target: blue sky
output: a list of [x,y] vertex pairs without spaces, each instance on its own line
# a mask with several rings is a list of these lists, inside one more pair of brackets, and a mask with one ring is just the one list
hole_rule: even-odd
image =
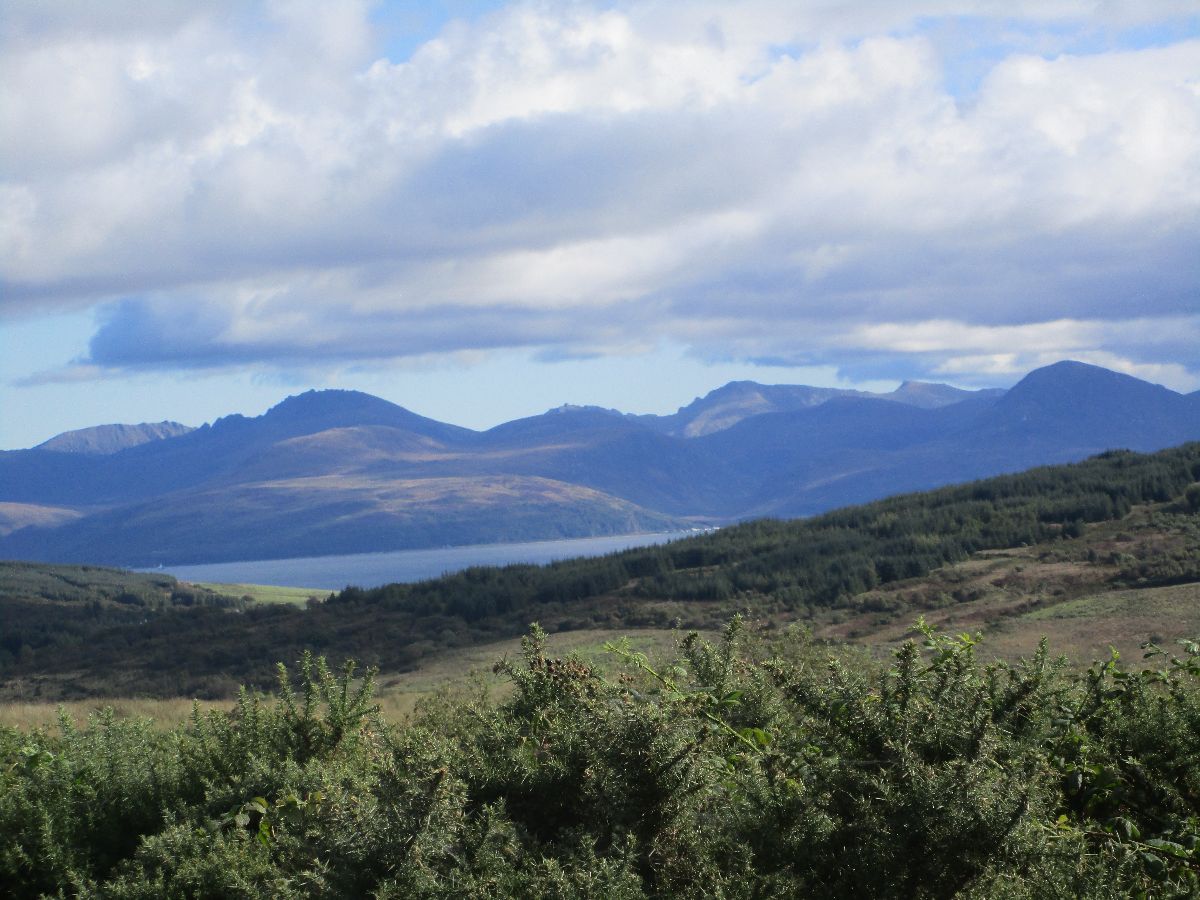
[[361,388],[442,420],[481,428],[569,401],[664,413],[731,379],[887,388],[908,377],[972,386],[1010,385],[1029,369],[1063,358],[1083,359],[1183,390],[1200,390],[1200,19],[1192,2],[795,2],[791,1],[326,3],[51,3],[17,0],[0,23],[0,78],[9,94],[0,110],[0,448],[26,447],[63,430],[111,421],[206,421],[231,412],[257,414],[288,394],[311,387]]

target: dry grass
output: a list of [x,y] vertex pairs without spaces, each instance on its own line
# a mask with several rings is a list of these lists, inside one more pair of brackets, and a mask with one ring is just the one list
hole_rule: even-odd
[[[518,657],[521,650],[520,638],[466,648],[451,650],[430,658],[416,670],[404,673],[384,673],[379,678],[376,698],[385,719],[401,722],[411,716],[422,699],[443,691],[460,692],[485,689],[491,696],[503,696],[508,690],[508,681],[493,672],[494,664],[505,657]],[[0,724],[25,730],[56,725],[61,708],[79,725],[106,707],[111,707],[118,717],[150,718],[156,726],[165,730],[184,722],[191,714],[193,701],[184,697],[160,700],[119,698],[57,703],[0,703]],[[632,631],[608,630],[588,630],[558,633],[548,637],[546,651],[554,655],[576,654],[589,662],[603,667],[610,656],[602,649],[605,642],[628,636],[631,647],[656,660],[672,655],[681,633],[667,629],[645,629]],[[200,703],[202,710],[232,708],[233,701]]]
[[1014,618],[1001,621],[986,632],[990,649],[995,655],[1007,657],[1029,652],[1044,635],[1053,651],[1081,663],[1107,657],[1110,647],[1116,649],[1128,665],[1140,664],[1142,643],[1151,641],[1169,650],[1178,650],[1176,640],[1200,638],[1200,584],[1184,585],[1105,592],[1030,611]]
[[[500,659],[520,657],[521,639],[511,639],[477,646],[446,651],[431,658],[412,672],[380,675],[378,700],[385,717],[395,722],[410,717],[422,699],[442,691],[486,691],[489,696],[504,696],[508,690],[508,681],[492,671]],[[606,642],[628,637],[631,648],[644,653],[653,660],[672,656],[682,633],[671,629],[645,629],[631,630],[601,629],[564,632],[550,635],[546,645],[546,653],[559,656],[573,654],[603,669],[612,658],[603,648]]]
[[1176,640],[1200,638],[1200,583],[1135,589],[1115,589],[1109,581],[1116,570],[1110,566],[1054,556],[1040,559],[1038,547],[981,553],[960,564],[945,567],[926,576],[869,593],[862,598],[885,606],[890,599],[904,605],[906,612],[873,611],[832,616],[815,624],[814,631],[819,637],[887,648],[913,636],[913,624],[920,615],[932,626],[946,631],[980,633],[985,637],[980,651],[991,657],[1013,659],[1031,654],[1045,636],[1052,652],[1081,665],[1107,657],[1114,647],[1130,665],[1141,660],[1141,645],[1150,639],[1170,650]]
[[30,526],[43,527],[52,527],[81,518],[84,514],[72,508],[11,502],[0,502],[0,537],[22,528]]
[[[167,730],[187,720],[193,710],[193,701],[185,698],[174,698],[162,700],[117,698],[55,703],[0,703],[0,725],[29,730],[40,727],[54,727],[59,720],[60,711],[65,713],[78,725],[84,725],[89,718],[110,707],[119,718],[147,718],[153,720],[155,727]],[[231,709],[234,701],[198,701],[202,711]]]

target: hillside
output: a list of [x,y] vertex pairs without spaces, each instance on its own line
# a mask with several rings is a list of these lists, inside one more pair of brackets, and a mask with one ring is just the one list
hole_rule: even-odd
[[[1200,717],[1200,645],[1183,637],[1200,635],[1200,442],[1151,455],[1113,451],[1095,459],[880,501],[802,522],[756,522],[664,546],[540,567],[478,569],[418,585],[347,591],[306,607],[190,604],[169,578],[26,564],[0,566],[0,605],[20,595],[33,609],[76,614],[130,605],[135,620],[105,620],[56,643],[0,657],[5,699],[145,692],[230,694],[238,680],[275,685],[274,697],[242,692],[229,711],[198,706],[170,731],[104,709],[79,726],[62,711],[56,729],[0,729],[0,878],[16,898],[60,893],[83,878],[110,896],[442,896],[765,897],[1193,897],[1200,888],[1200,772],[1195,736]],[[336,658],[348,653],[383,664],[382,682],[425,692],[407,720],[385,718],[374,702],[375,674],[333,673],[312,648]],[[536,616],[582,653],[560,656],[537,626],[493,666],[500,690],[445,667],[481,664],[505,648],[486,641],[523,632]],[[729,619],[718,642],[677,631],[674,651],[658,622],[718,623],[739,607],[749,620]],[[270,658],[299,659],[299,666],[270,673]],[[395,669],[420,666],[407,683]]]
[[1069,668],[1045,647],[1017,662],[984,665],[975,638],[925,628],[882,661],[836,657],[796,632],[764,643],[733,620],[717,643],[690,634],[664,663],[651,660],[626,641],[611,642],[603,669],[579,655],[552,656],[543,631],[533,627],[517,655],[494,666],[510,689],[491,697],[480,685],[429,699],[409,721],[388,721],[373,702],[374,677],[306,655],[297,670],[280,669],[274,697],[242,692],[231,711],[193,709],[188,721],[165,732],[105,709],[80,726],[62,712],[57,728],[24,732],[0,726],[0,878],[14,899],[61,895],[82,883],[102,896],[441,897],[683,897],[981,898],[1011,900],[1051,897],[1194,897],[1200,888],[1200,764],[1194,744],[1200,712],[1200,645],[1189,642],[1178,655],[1154,649],[1141,669],[1111,657],[1086,669]]
[[[177,492],[163,497],[94,514],[60,531],[55,555],[70,560],[130,560],[144,567],[161,562],[199,563],[226,558],[256,559],[394,550],[400,533],[420,534],[423,545],[440,546],[678,530],[683,522],[592,489],[549,479],[521,476],[394,478],[347,474],[286,478]],[[22,559],[36,554],[29,540],[23,543],[17,534],[5,550]]]
[[153,441],[162,440],[187,434],[192,428],[176,422],[164,421],[157,423],[143,423],[135,425],[118,424],[95,426],[62,433],[38,445],[35,449],[67,453],[76,453],[92,455],[106,455]]
[[145,566],[668,530],[769,516],[809,516],[840,506],[1041,465],[1077,460],[1113,447],[1150,451],[1200,438],[1200,405],[1195,398],[1094,366],[1065,362],[1032,372],[1008,392],[962,390],[912,381],[887,394],[735,381],[669,416],[632,416],[592,407],[565,407],[477,432],[438,422],[378,398],[350,391],[310,392],[285,400],[260,417],[229,416],[188,433],[103,455],[30,450],[0,453],[0,557]]
[[[216,607],[169,608],[131,627],[98,628],[77,644],[43,655],[16,629],[5,637],[13,645],[0,671],[6,697],[32,693],[65,698],[99,693],[219,696],[237,682],[270,683],[272,661],[296,659],[306,647],[362,660],[390,671],[402,671],[443,650],[512,637],[536,619],[552,631],[616,627],[719,627],[737,610],[774,625],[803,621],[833,637],[868,637],[873,643],[896,640],[919,614],[983,623],[1104,593],[1200,583],[1200,442],[1151,455],[1115,452],[1075,465],[1045,468],[844,509],[804,521],[756,521],[666,545],[547,565],[473,569],[432,581],[368,590],[348,589],[312,609],[250,607],[234,617]],[[991,569],[996,551],[1014,554],[1006,565],[1071,570],[1055,587],[1039,587],[1035,576]],[[1159,623],[1155,631],[1180,637],[1198,622],[1188,600],[1179,619]],[[986,577],[1012,587],[996,593],[948,567],[983,565]]]

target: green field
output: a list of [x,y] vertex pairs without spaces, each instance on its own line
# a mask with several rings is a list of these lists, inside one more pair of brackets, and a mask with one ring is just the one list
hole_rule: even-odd
[[217,583],[195,582],[194,586],[217,593],[238,597],[247,596],[259,603],[270,603],[289,604],[303,607],[312,599],[322,601],[329,596],[330,591],[312,588],[236,583]]

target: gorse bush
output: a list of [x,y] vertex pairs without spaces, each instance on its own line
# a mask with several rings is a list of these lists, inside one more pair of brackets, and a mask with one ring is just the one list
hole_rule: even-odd
[[901,646],[889,664],[837,662],[799,632],[769,645],[734,621],[715,645],[690,635],[674,660],[659,666],[620,643],[612,645],[614,665],[601,671],[573,657],[550,658],[537,627],[524,641],[522,658],[499,663],[515,688],[502,703],[471,694],[433,697],[410,724],[385,724],[371,701],[372,679],[305,657],[296,685],[283,669],[275,698],[243,692],[233,712],[199,714],[171,733],[101,714],[79,729],[64,719],[57,730],[0,731],[0,884],[13,897],[809,897],[1193,897],[1200,893],[1200,647],[1187,643],[1178,657],[1151,646],[1146,669],[1128,669],[1115,658],[1075,673],[1045,651],[1014,665],[978,661],[973,638],[924,630],[924,640]]

